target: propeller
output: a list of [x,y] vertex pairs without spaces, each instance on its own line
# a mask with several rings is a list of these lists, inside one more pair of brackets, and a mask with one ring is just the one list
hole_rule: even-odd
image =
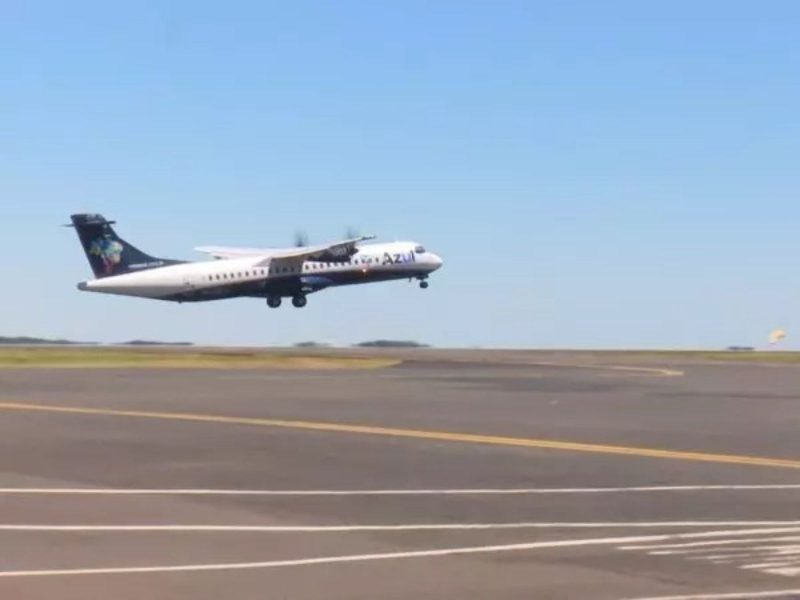
[[[294,235],[294,247],[306,247],[310,245],[308,234],[303,230],[297,230]],[[350,226],[345,229],[344,236],[345,239],[355,239],[361,237],[361,233],[359,229],[352,226]]]
[[294,243],[295,247],[301,248],[309,245],[309,240],[308,236],[306,232],[301,230],[295,231]]
[[[294,246],[298,248],[304,248],[310,246],[309,236],[303,229],[297,229],[294,235]],[[345,233],[345,239],[353,240],[363,237],[357,228],[351,226],[346,228]]]

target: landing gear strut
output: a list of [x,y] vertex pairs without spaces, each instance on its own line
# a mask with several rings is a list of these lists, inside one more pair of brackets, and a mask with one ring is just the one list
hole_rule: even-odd
[[281,297],[277,296],[271,296],[267,298],[267,305],[271,308],[277,308],[281,306],[282,301]]
[[294,307],[299,308],[304,308],[307,304],[307,299],[305,295],[297,295],[292,298],[292,303]]

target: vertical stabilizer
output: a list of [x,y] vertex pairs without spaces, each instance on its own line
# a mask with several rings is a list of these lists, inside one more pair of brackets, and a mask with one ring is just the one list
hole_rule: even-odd
[[114,230],[112,226],[115,222],[106,220],[101,214],[77,214],[71,216],[72,225],[76,230],[94,274],[96,278],[101,278],[181,263],[180,261],[158,258],[148,255],[119,237]]

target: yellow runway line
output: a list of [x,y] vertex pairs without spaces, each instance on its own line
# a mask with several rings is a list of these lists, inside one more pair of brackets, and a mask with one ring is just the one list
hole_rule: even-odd
[[434,431],[339,423],[182,413],[125,410],[16,403],[0,403],[0,410],[54,413],[132,418],[252,426],[335,433],[343,433],[411,439],[539,449],[676,460],[793,469],[800,469],[800,460],[738,455],[611,445],[543,439],[500,436],[469,433]]

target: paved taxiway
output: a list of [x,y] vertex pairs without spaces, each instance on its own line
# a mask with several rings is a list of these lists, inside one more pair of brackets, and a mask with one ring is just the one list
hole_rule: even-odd
[[576,368],[569,355],[480,355],[427,353],[392,369],[358,371],[142,370],[0,370],[0,598],[30,598],[644,598],[744,592],[751,596],[800,587],[800,369],[789,366],[692,364],[613,364],[634,369]]

